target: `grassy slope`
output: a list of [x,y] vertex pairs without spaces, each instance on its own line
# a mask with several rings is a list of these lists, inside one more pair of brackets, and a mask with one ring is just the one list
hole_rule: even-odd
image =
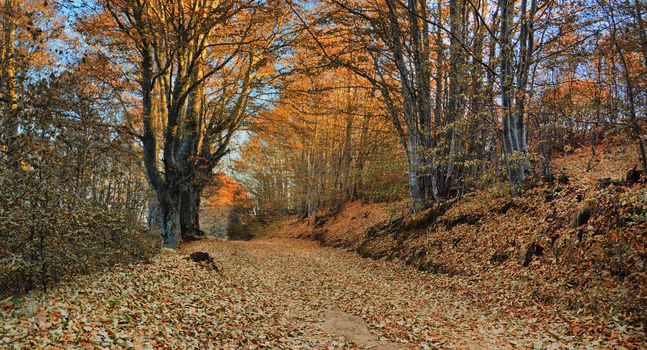
[[[402,207],[395,205],[350,203],[338,215],[309,221],[287,218],[266,228],[264,234],[268,236],[294,237],[318,240],[323,245],[341,247],[356,251],[363,256],[378,259],[396,259],[419,269],[445,275],[456,287],[456,292],[475,296],[496,313],[507,312],[543,315],[547,312],[573,324],[572,335],[601,333],[612,337],[623,324],[638,325],[647,321],[647,274],[645,270],[647,255],[647,189],[645,185],[598,187],[598,181],[603,178],[622,179],[635,163],[634,149],[616,148],[606,154],[599,150],[592,172],[585,172],[591,153],[579,151],[554,161],[557,168],[571,179],[568,184],[537,184],[519,198],[510,198],[504,190],[495,188],[470,194],[459,200],[414,218],[403,218],[404,225],[387,225],[401,215]],[[590,218],[583,226],[573,222],[573,217],[589,208]]]

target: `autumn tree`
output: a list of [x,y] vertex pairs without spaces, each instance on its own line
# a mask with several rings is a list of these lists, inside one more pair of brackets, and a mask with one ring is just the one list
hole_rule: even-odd
[[0,294],[28,291],[38,287],[45,290],[53,283],[70,274],[85,273],[120,262],[136,261],[148,256],[159,247],[148,235],[143,223],[147,193],[138,155],[141,151],[130,136],[122,117],[125,111],[115,91],[129,88],[120,79],[118,67],[112,66],[101,56],[84,56],[78,44],[65,28],[65,16],[59,11],[58,2],[28,1],[7,1],[3,12],[2,71],[2,109],[0,171],[0,229],[4,234],[0,247]]
[[45,2],[29,0],[24,1],[10,0],[3,0],[0,7],[0,24],[2,28],[2,37],[0,41],[0,98],[2,117],[0,121],[0,144],[3,150],[2,155],[11,159],[11,163],[15,165],[19,162],[22,155],[19,131],[20,123],[21,97],[24,97],[26,86],[31,78],[39,76],[45,72],[56,55],[51,44],[63,36],[61,20],[53,7]]
[[310,69],[318,59],[313,48],[302,48],[284,62],[295,69],[282,85],[280,98],[275,102],[276,106],[259,117],[250,127],[251,137],[242,148],[242,158],[236,162],[235,170],[245,176],[240,178],[254,196],[256,210],[261,216],[276,214],[297,213],[304,218],[313,215],[319,210],[340,210],[347,201],[362,199],[388,198],[393,193],[385,194],[403,178],[398,171],[400,165],[396,160],[403,158],[397,148],[397,137],[389,128],[389,120],[381,110],[381,104],[370,84],[345,69]]
[[[550,160],[560,142],[555,138],[570,125],[577,135],[593,133],[591,125],[606,124],[625,127],[636,141],[642,160],[642,120],[637,97],[642,68],[635,69],[636,57],[641,57],[642,9],[630,3],[607,3],[605,16],[596,2],[568,3],[545,3],[534,1],[487,1],[479,2],[452,0],[432,4],[422,1],[374,0],[357,1],[331,0],[312,6],[289,2],[301,28],[301,45],[317,52],[320,59],[308,62],[310,69],[329,70],[345,69],[370,85],[389,119],[405,156],[409,190],[414,212],[434,202],[460,195],[476,184],[506,177],[512,195],[522,194],[526,178],[540,172],[547,181],[553,179]],[[599,83],[592,91],[597,95],[596,120],[573,121],[578,110],[561,114],[544,103],[563,84],[574,82],[588,83],[594,72],[589,60],[601,35],[611,39],[610,56],[611,81],[624,81],[622,91],[607,93]],[[633,52],[626,46],[631,36],[619,33],[613,21],[629,24],[636,39]],[[621,107],[624,111],[610,124],[601,116],[605,104]],[[574,94],[559,95],[569,104],[581,103]],[[598,26],[602,14],[608,26]],[[572,143],[579,138],[567,136]],[[626,103],[618,102],[624,96]]]
[[[257,106],[255,98],[259,93],[263,83],[270,79],[275,56],[281,53],[282,19],[284,15],[280,3],[188,0],[133,1],[103,0],[99,15],[86,19],[84,29],[98,40],[107,40],[120,50],[111,52],[114,58],[132,64],[131,77],[139,83],[141,103],[141,127],[139,136],[143,146],[144,162],[149,183],[156,194],[159,221],[165,244],[175,248],[181,239],[191,239],[202,234],[199,229],[198,210],[205,179],[211,176],[211,171],[228,151],[229,142],[243,121]],[[104,28],[105,32],[96,32],[95,28]]]

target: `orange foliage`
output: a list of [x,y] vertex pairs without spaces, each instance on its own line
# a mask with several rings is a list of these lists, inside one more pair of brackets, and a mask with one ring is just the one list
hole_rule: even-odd
[[248,206],[249,195],[238,182],[225,174],[219,173],[215,176],[213,185],[206,189],[205,194],[205,198],[203,198],[203,202],[206,206],[217,207],[221,207],[239,205]]

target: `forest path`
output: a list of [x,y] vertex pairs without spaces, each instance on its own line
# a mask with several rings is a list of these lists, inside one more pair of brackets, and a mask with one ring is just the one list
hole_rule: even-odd
[[[82,277],[61,285],[47,295],[32,295],[12,311],[5,304],[1,320],[6,325],[0,333],[0,342],[39,347],[49,344],[54,348],[93,347],[123,348],[304,349],[342,349],[511,348],[538,348],[553,343],[547,335],[550,326],[524,319],[524,315],[507,315],[479,307],[478,303],[455,291],[450,277],[423,273],[396,263],[362,259],[355,254],[338,249],[323,248],[312,242],[287,240],[269,240],[238,242],[207,239],[185,245],[177,252],[164,252],[154,263],[117,268],[107,273]],[[197,251],[205,251],[212,255],[221,272],[217,272],[184,259],[188,254]]]

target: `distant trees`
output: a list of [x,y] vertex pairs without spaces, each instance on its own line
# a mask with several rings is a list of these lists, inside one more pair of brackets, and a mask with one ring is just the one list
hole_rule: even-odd
[[397,147],[397,139],[389,130],[389,121],[381,110],[382,106],[371,86],[345,69],[324,70],[308,69],[317,59],[310,50],[301,50],[290,59],[296,70],[282,86],[281,93],[275,108],[259,116],[250,127],[251,137],[242,148],[242,158],[236,162],[235,169],[244,176],[240,179],[253,195],[256,213],[260,216],[295,213],[307,218],[323,208],[340,209],[346,201],[364,198],[384,199],[390,198],[403,177],[399,168],[401,164],[393,161],[400,157]]

